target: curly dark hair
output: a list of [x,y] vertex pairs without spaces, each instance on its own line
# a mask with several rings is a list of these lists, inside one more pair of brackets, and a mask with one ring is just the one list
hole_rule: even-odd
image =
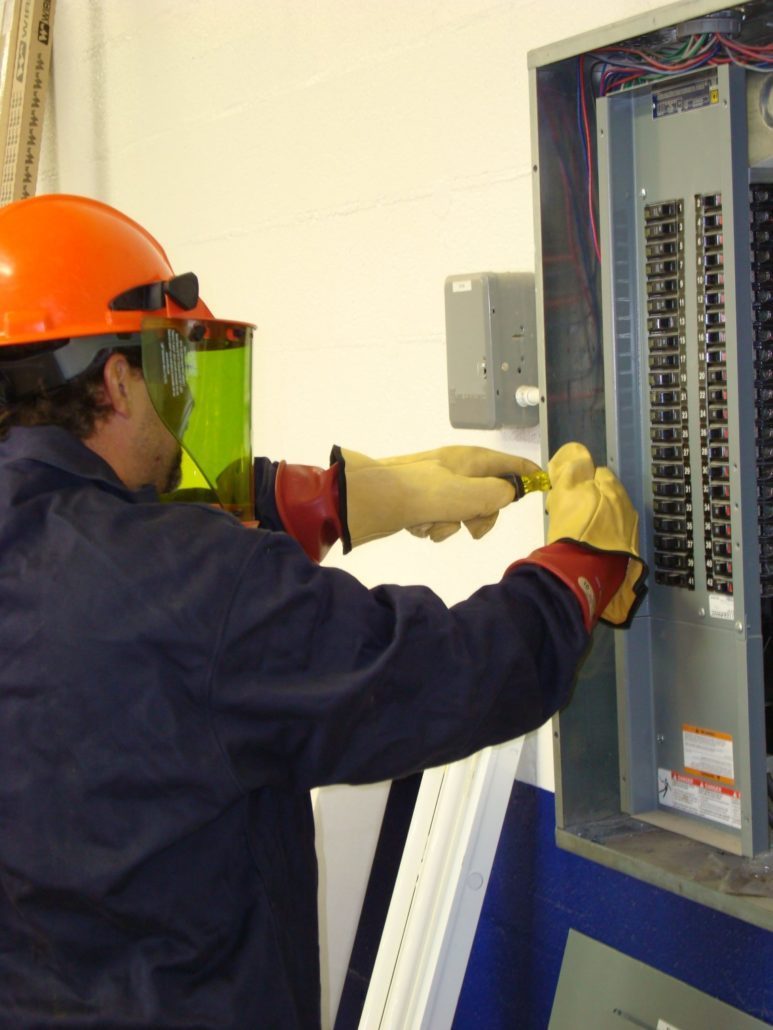
[[[4,404],[0,403],[0,440],[4,439],[13,426],[58,426],[65,429],[79,439],[85,439],[92,435],[98,421],[109,413],[110,405],[105,403],[102,389],[104,365],[111,353],[121,352],[133,367],[142,369],[141,357],[136,349],[120,348],[99,354],[88,369],[72,380],[54,389],[44,390],[37,394]],[[10,358],[24,356],[30,349],[6,348],[4,356]]]

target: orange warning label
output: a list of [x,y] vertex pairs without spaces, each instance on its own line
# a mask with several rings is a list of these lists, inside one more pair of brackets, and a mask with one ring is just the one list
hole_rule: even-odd
[[682,728],[683,740],[683,758],[685,771],[696,775],[706,777],[723,784],[733,785],[735,781],[734,772],[733,741],[732,736],[726,732],[684,724]]

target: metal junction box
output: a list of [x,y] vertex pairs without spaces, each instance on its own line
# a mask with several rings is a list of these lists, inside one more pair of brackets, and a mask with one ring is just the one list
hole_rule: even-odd
[[449,412],[451,424],[458,428],[494,429],[503,426],[533,427],[539,421],[539,406],[520,403],[516,398],[520,387],[537,387],[536,304],[533,272],[524,273],[484,273],[449,276],[445,284],[445,308]]
[[[535,166],[541,388],[547,399],[546,456],[570,439],[580,440],[621,477],[641,515],[640,545],[650,569],[649,593],[630,630],[597,633],[574,702],[557,720],[557,834],[562,845],[750,920],[773,928],[769,790],[773,736],[773,664],[766,657],[773,630],[773,153],[773,74],[752,69],[756,47],[770,42],[771,3],[759,2],[715,13],[706,4],[677,4],[530,56]],[[619,56],[635,51],[659,56],[647,68]],[[726,886],[733,876],[749,888],[736,894]],[[725,52],[706,41],[729,39]]]

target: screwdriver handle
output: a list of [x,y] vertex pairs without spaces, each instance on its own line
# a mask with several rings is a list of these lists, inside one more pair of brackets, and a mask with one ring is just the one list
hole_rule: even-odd
[[515,493],[514,501],[518,501],[528,493],[537,491],[546,492],[550,490],[551,486],[548,473],[542,470],[533,473],[529,473],[524,475],[512,474],[505,474],[500,477],[504,479],[514,487]]

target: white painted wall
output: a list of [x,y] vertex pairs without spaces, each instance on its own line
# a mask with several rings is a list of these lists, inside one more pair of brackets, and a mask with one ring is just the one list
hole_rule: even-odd
[[[115,204],[160,237],[178,271],[196,270],[209,306],[221,316],[258,322],[255,452],[323,465],[334,441],[376,455],[413,451],[445,443],[478,443],[538,458],[537,433],[453,431],[447,423],[442,280],[453,272],[532,269],[533,241],[526,53],[531,49],[660,5],[649,0],[601,0],[583,5],[566,0],[57,0],[53,77],[38,191],[85,193]],[[491,535],[476,545],[461,534],[440,546],[406,536],[370,545],[340,562],[365,582],[425,582],[450,602],[462,598],[541,542],[541,503],[532,497],[505,512]],[[327,1005],[332,1012],[340,989],[384,796],[383,787],[331,792],[321,803],[327,893],[323,895]],[[553,785],[549,734],[525,750],[522,775],[550,789]]]

